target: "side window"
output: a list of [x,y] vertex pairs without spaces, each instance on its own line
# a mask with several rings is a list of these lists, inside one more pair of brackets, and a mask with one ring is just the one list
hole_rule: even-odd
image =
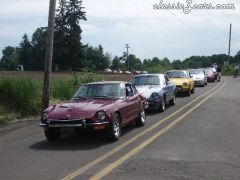
[[165,77],[164,75],[165,79],[167,85],[169,81],[170,81],[168,77],[166,75]]
[[126,96],[131,96],[133,93],[133,91],[130,85],[128,83],[126,86]]
[[138,94],[136,93],[138,92],[135,86],[131,85],[132,91],[133,89],[134,94]]

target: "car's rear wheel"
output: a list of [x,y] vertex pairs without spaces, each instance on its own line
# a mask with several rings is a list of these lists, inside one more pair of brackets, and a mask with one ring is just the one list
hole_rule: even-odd
[[176,95],[174,93],[173,97],[169,102],[170,105],[173,106],[176,104]]
[[160,112],[164,112],[166,108],[166,101],[164,97],[163,98],[161,102],[160,109],[159,107]]
[[44,128],[45,137],[46,137],[48,141],[53,142],[57,141],[59,140],[61,136],[61,132],[59,128],[46,128],[45,130]]
[[141,108],[141,112],[140,112],[138,117],[135,122],[138,127],[141,127],[145,125],[146,117],[146,115],[145,110],[143,105]]
[[109,128],[109,138],[111,141],[115,141],[119,140],[119,139],[121,135],[121,127],[120,116],[116,113],[114,113],[112,119],[112,121]]
[[[193,89],[191,91],[192,94],[196,93],[195,92],[195,87],[193,87]],[[190,96],[190,95],[189,94],[189,96]]]

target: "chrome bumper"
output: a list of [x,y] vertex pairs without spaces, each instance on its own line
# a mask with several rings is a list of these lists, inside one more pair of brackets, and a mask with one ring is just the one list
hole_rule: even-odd
[[86,123],[86,120],[75,120],[77,121],[71,120],[47,120],[47,122],[45,123],[41,122],[39,125],[40,127],[47,128],[64,128],[71,127],[69,128],[74,127],[81,127],[85,128],[89,126],[94,126],[105,125],[109,124],[109,122],[105,122],[91,123]]

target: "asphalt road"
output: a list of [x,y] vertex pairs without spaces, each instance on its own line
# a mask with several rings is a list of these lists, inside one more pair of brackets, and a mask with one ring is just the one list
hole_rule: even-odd
[[137,128],[130,126],[124,129],[122,137],[118,142],[110,143],[102,134],[98,134],[85,137],[77,137],[72,130],[62,138],[62,140],[56,143],[49,143],[45,138],[42,129],[37,126],[38,122],[34,122],[6,133],[0,135],[0,179],[35,179],[90,179],[147,179],[231,179],[236,180],[240,179],[240,85],[240,80],[225,77],[221,83],[210,83],[206,88],[197,88],[195,94],[190,97],[178,97],[176,106],[170,107],[163,113],[148,113],[146,126],[142,128]]

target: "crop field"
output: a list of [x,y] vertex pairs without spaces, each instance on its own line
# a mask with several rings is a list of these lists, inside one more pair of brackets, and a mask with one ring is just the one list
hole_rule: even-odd
[[[42,72],[24,71],[25,72],[15,71],[0,71],[0,79],[1,77],[14,78],[26,78],[39,79],[43,79],[44,75],[44,73]],[[111,74],[93,73],[96,74],[98,76],[100,76],[103,80],[110,81],[128,81],[133,76],[130,74]],[[53,72],[52,75],[53,78],[62,79],[72,78],[74,76],[74,72]],[[76,72],[75,74],[79,77],[83,76],[85,74],[83,73]]]

